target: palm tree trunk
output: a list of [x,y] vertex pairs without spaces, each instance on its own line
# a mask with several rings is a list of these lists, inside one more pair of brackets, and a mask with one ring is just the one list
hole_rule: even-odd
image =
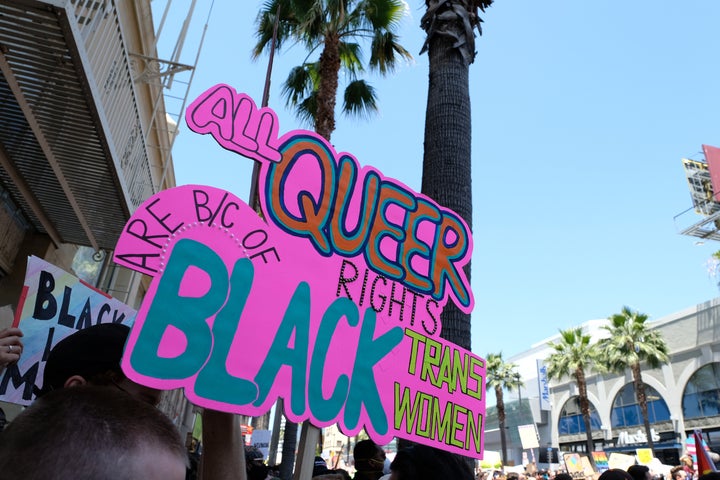
[[[324,48],[319,60],[320,64],[320,83],[317,96],[317,111],[315,123],[315,131],[329,142],[335,127],[335,110],[339,71],[341,65],[339,51],[339,36],[334,32],[326,33]],[[283,480],[288,480],[292,477],[295,460],[296,441],[298,426],[295,422],[291,422],[286,416],[285,431],[283,442],[283,454],[280,467],[280,475]]]
[[575,374],[576,381],[578,386],[581,412],[583,417],[586,433],[586,445],[588,457],[594,465],[594,461],[592,455],[592,451],[594,451],[594,443],[592,437],[592,428],[590,418],[590,413],[586,379],[582,368],[577,368]]
[[281,480],[291,480],[293,476],[294,465],[295,461],[295,453],[297,446],[297,438],[298,424],[290,421],[286,418],[286,419],[283,437],[282,456],[279,471]]
[[507,465],[507,445],[505,427],[505,419],[506,419],[503,395],[502,387],[495,387],[496,401],[496,407],[498,414],[499,427],[500,433],[501,443],[502,457],[503,465]]
[[[429,84],[424,137],[424,153],[421,191],[441,205],[459,214],[471,229],[472,223],[471,148],[471,120],[469,86],[469,68],[460,54],[453,46],[453,41],[444,35],[434,35],[429,44]],[[441,336],[446,339],[469,350],[471,346],[470,315],[460,311],[450,300],[445,307],[441,316],[442,328]],[[470,262],[465,267],[465,274],[470,278]]]
[[341,63],[339,51],[339,37],[336,32],[328,32],[325,37],[324,47],[319,60],[320,65],[319,69],[320,81],[317,96],[317,111],[315,129],[317,133],[329,141],[335,128],[335,114],[336,98],[338,87],[338,79]]
[[642,379],[641,371],[639,362],[631,366],[636,395],[643,419],[643,422],[647,439],[648,448],[653,450],[654,446],[652,438],[648,412],[647,399],[645,388],[645,385]]

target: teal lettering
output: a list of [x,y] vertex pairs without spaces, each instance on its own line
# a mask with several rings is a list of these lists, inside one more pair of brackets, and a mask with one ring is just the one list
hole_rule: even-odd
[[[142,348],[134,348],[131,355],[130,362],[134,370],[140,374],[161,379],[185,379],[195,374],[204,364],[212,349],[212,336],[206,321],[221,308],[225,301],[228,290],[228,273],[221,258],[205,245],[189,239],[181,239],[176,244],[160,282],[137,341]],[[212,286],[203,297],[185,297],[178,295],[180,285],[187,270],[192,266],[202,269],[210,276]],[[167,327],[174,327],[180,330],[188,340],[186,350],[178,356],[171,358],[159,357],[157,351]]]
[[388,421],[378,393],[373,370],[374,365],[387,355],[390,351],[400,343],[403,338],[403,329],[399,327],[394,327],[378,338],[374,339],[376,320],[375,310],[367,309],[364,316],[356,355],[344,417],[345,424],[350,431],[357,426],[362,405],[364,405],[372,425],[379,434],[385,434],[388,429]]
[[[310,288],[306,282],[301,282],[296,289],[266,357],[255,378],[255,382],[259,389],[259,395],[253,405],[260,406],[264,402],[275,379],[280,369],[284,365],[290,366],[292,370],[291,393],[291,411],[297,415],[303,414],[305,409],[305,390],[307,370],[307,358],[309,339],[310,302]],[[290,348],[289,344],[294,332],[294,346]]]
[[230,292],[227,303],[217,315],[213,324],[212,333],[214,340],[211,357],[199,373],[195,386],[195,392],[200,396],[223,402],[237,404],[248,404],[257,397],[257,388],[251,381],[233,376],[228,374],[226,366],[227,358],[244,308],[252,285],[254,273],[252,262],[246,258],[242,258],[235,263],[230,281]]
[[329,399],[324,399],[322,394],[323,374],[327,352],[338,323],[341,318],[345,317],[350,326],[357,326],[359,319],[358,309],[352,301],[346,298],[338,298],[330,306],[323,316],[317,339],[313,349],[308,386],[308,399],[312,413],[319,421],[331,421],[340,412],[347,395],[349,382],[347,375],[340,375]]

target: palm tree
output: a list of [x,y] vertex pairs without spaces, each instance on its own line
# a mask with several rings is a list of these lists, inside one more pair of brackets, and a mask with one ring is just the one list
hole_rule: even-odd
[[553,351],[546,359],[548,379],[561,379],[565,377],[571,377],[578,386],[580,407],[584,422],[586,433],[586,444],[588,453],[594,451],[594,443],[592,437],[589,402],[587,392],[586,373],[596,361],[597,355],[596,344],[592,344],[590,335],[582,333],[582,329],[578,327],[560,331],[560,340],[556,342],[549,342],[548,345]]
[[335,129],[335,110],[340,70],[344,71],[350,80],[344,91],[343,111],[348,114],[362,116],[377,109],[377,98],[374,89],[366,82],[357,76],[365,70],[361,42],[370,44],[368,67],[384,75],[393,71],[399,60],[412,57],[399,43],[395,32],[408,6],[402,0],[267,0],[260,10],[257,21],[257,43],[253,51],[255,57],[259,56],[271,43],[276,17],[278,21],[276,49],[280,50],[288,41],[303,44],[308,52],[308,57],[320,51],[317,61],[306,61],[291,71],[283,87],[283,92],[288,104],[294,107],[299,117],[312,122],[316,132],[328,140]]
[[[472,229],[471,140],[471,117],[469,87],[469,66],[475,59],[474,27],[481,33],[479,10],[483,12],[494,0],[426,0],[426,11],[420,23],[427,35],[421,54],[427,50],[429,58],[429,81],[424,140],[423,170],[421,191],[439,204],[456,212]],[[453,302],[448,302],[441,315],[442,337],[467,349],[471,349],[470,315],[463,313]],[[465,267],[466,276],[470,279],[470,262]]]
[[501,442],[503,464],[507,464],[507,446],[505,420],[506,418],[503,394],[504,389],[510,391],[522,388],[523,383],[517,370],[517,365],[513,363],[505,363],[502,357],[502,353],[489,353],[486,358],[486,386],[489,388],[494,388],[496,399],[496,406],[498,417]]
[[610,333],[609,338],[600,340],[599,347],[603,357],[603,362],[609,370],[621,373],[629,368],[632,373],[636,397],[641,411],[649,449],[653,449],[653,444],[648,413],[647,400],[641,369],[641,362],[645,362],[652,368],[657,368],[669,362],[668,347],[660,332],[649,327],[647,323],[648,315],[632,310],[625,305],[622,311],[609,317],[610,324],[602,327]]
[[[287,42],[304,44],[309,57],[320,50],[319,60],[306,62],[292,69],[283,87],[283,94],[288,104],[295,108],[299,117],[313,124],[315,131],[329,141],[335,128],[335,110],[340,71],[344,70],[350,80],[344,91],[343,113],[362,117],[377,109],[377,99],[374,89],[357,75],[364,71],[360,41],[370,41],[369,68],[384,75],[391,72],[401,59],[411,59],[411,55],[398,43],[395,31],[406,10],[406,3],[401,0],[267,0],[259,12],[256,22],[257,43],[252,52],[255,58],[273,45],[278,52]],[[295,460],[297,424],[286,419],[280,473],[282,478],[290,478]]]

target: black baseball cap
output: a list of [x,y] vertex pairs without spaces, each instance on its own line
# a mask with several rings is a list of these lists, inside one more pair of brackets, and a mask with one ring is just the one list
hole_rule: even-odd
[[331,473],[327,467],[327,463],[321,456],[316,456],[314,460],[314,465],[312,475],[313,477],[327,473]]
[[42,388],[37,396],[41,396],[53,390],[62,389],[67,379],[75,375],[79,375],[88,380],[96,375],[111,371],[122,373],[120,364],[125,344],[131,329],[127,325],[116,323],[105,323],[91,326],[73,333],[56,344],[50,352],[44,370]]

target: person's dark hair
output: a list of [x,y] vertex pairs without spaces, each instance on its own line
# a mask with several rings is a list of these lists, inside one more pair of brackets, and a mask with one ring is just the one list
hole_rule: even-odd
[[358,441],[353,450],[353,454],[355,466],[357,472],[355,476],[358,480],[373,479],[377,479],[383,475],[383,471],[385,458],[385,454],[381,447],[373,441],[369,439]]
[[352,480],[352,478],[347,470],[338,468],[339,469],[334,469],[329,471],[329,474],[330,473],[341,476],[343,480]]
[[698,480],[720,480],[720,472],[710,472],[699,476]]
[[316,456],[314,460],[314,464],[313,468],[312,477],[313,477],[325,474],[329,472],[326,461],[320,456]]
[[268,476],[269,468],[264,463],[264,455],[258,448],[251,446],[246,446],[245,451],[246,471],[248,480],[263,480]]
[[442,479],[465,480],[473,480],[474,476],[469,466],[458,456],[451,453],[418,444],[398,451],[390,467],[397,480],[433,480]]
[[601,474],[598,480],[634,480],[630,474],[624,470],[620,469],[609,469]]
[[562,472],[555,475],[555,480],[573,480],[572,476],[570,474],[563,472]]
[[632,465],[626,470],[634,480],[646,480],[647,476],[649,472],[649,467],[642,465]]
[[155,408],[128,395],[120,395],[107,387],[79,386],[51,392],[36,401],[16,418],[0,435],[0,470],[4,478],[18,478],[51,480],[73,478],[130,480],[145,477],[139,465],[133,464],[133,456],[150,451],[166,451],[187,466],[186,448],[176,428],[164,414]]
[[515,472],[510,472],[506,475],[506,479],[509,480],[518,480],[519,478],[519,474]]
[[56,344],[51,350],[44,368],[42,388],[37,396],[41,396],[51,391],[62,389],[69,378],[75,375],[83,377],[86,381],[95,385],[108,385],[125,377],[121,369],[120,364],[125,344],[129,335],[130,329],[127,325],[114,323],[106,323],[91,326],[73,333]]

